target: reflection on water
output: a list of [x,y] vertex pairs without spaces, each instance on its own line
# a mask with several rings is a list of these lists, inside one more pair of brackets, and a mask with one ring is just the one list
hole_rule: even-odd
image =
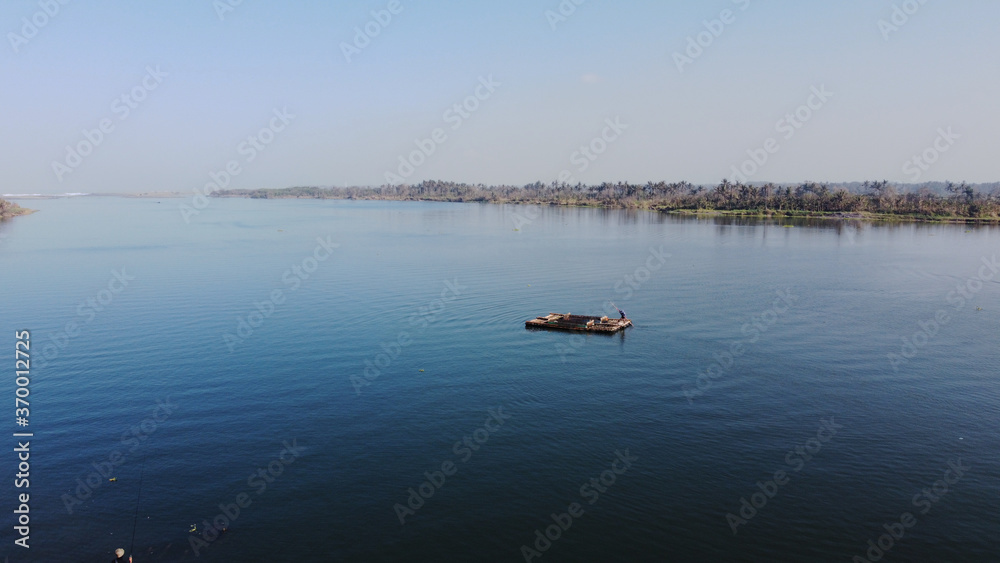
[[[161,397],[181,405],[142,445],[146,465],[135,551],[162,561],[256,561],[266,552],[281,561],[521,561],[520,547],[579,495],[580,485],[606,468],[615,450],[627,448],[640,460],[544,554],[553,561],[847,561],[934,480],[948,460],[961,458],[974,468],[892,551],[900,561],[986,561],[996,554],[995,476],[1000,470],[1000,390],[997,386],[1000,281],[983,281],[967,306],[957,311],[946,299],[998,250],[997,226],[680,215],[631,210],[483,204],[216,199],[187,225],[172,201],[79,198],[37,201],[42,213],[0,223],[0,334],[30,327],[33,341],[59,351],[33,378],[47,455],[31,458],[40,476],[31,498],[46,540],[37,547],[37,561],[98,560],[131,531],[140,464],[130,461],[71,515],[60,497],[74,489]],[[225,538],[193,557],[187,531],[247,489],[247,475],[270,462],[290,438],[308,449],[239,515]],[[725,518],[777,470],[831,416],[844,428],[734,536]],[[393,508],[454,457],[453,445],[482,424],[486,409],[504,405],[513,416],[401,526]],[[548,312],[603,314],[611,301],[625,310],[635,326],[612,335],[526,330],[523,321]],[[109,272],[123,268],[135,279],[108,303],[71,338],[63,336],[69,321],[82,323],[80,304],[108,287]],[[328,235],[341,246],[293,292],[282,278]],[[887,359],[945,306],[951,315],[897,371]],[[256,310],[265,315],[232,353],[222,338]],[[798,299],[780,315],[768,313],[783,290]],[[460,297],[442,301],[446,281],[462,287]],[[287,291],[273,310],[264,302],[276,288]],[[370,376],[359,395],[351,381]],[[684,391],[694,386],[701,392],[689,401]]]

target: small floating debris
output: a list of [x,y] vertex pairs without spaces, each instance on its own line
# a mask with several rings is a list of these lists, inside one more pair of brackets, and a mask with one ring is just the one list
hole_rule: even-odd
[[189,532],[193,533],[197,531],[197,527],[196,524],[192,524],[190,529]]
[[117,477],[111,477],[113,478],[108,478],[109,482],[116,482],[118,480]]
[[426,370],[422,369],[419,369],[419,372],[423,372]]
[[525,322],[526,328],[538,328],[564,330],[611,333],[619,331],[632,325],[632,321],[624,316],[619,319],[610,319],[606,316],[602,317],[566,314],[551,313],[545,316],[540,316]]

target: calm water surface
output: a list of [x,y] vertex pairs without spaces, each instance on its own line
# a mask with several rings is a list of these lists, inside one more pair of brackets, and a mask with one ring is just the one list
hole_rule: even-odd
[[[20,202],[42,212],[0,224],[0,326],[9,369],[14,366],[14,330],[31,330],[30,489],[15,489],[15,454],[3,456],[3,554],[13,561],[103,561],[134,540],[136,561],[509,561],[749,561],[848,561],[883,555],[885,561],[999,561],[1000,423],[1000,276],[987,265],[1000,249],[1000,230],[984,227],[673,218],[644,212],[399,202],[218,200],[185,223],[174,200],[78,198]],[[546,312],[611,313],[610,300],[627,312],[636,326],[612,337],[524,330],[524,320]],[[13,545],[15,494],[30,491],[30,550]],[[229,531],[216,541],[203,533],[225,509]],[[15,384],[11,368],[0,388],[12,407]]]

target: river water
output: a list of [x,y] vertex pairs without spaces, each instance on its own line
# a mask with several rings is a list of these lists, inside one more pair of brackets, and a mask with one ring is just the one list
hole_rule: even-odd
[[[78,198],[20,201],[41,212],[0,223],[0,326],[6,337],[5,405],[15,406],[15,331],[31,331],[30,426],[8,423],[10,432],[30,432],[30,488],[16,488],[17,454],[2,459],[4,554],[12,561],[101,561],[134,542],[135,561],[852,561],[996,561],[1000,475],[1000,275],[996,271],[1000,229],[982,226],[684,218],[648,212],[445,203],[214,199],[185,221],[178,199]],[[615,315],[614,302],[636,325],[613,336],[525,330],[524,320],[549,312]],[[14,545],[16,495],[30,492],[30,549]],[[217,539],[212,521],[229,529]]]

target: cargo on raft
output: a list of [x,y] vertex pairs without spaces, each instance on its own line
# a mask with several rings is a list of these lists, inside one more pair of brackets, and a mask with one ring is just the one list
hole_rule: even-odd
[[546,316],[540,316],[525,322],[526,328],[537,328],[563,330],[595,332],[614,333],[632,325],[632,321],[628,318],[610,319],[606,316],[600,317],[579,315],[550,313]]

